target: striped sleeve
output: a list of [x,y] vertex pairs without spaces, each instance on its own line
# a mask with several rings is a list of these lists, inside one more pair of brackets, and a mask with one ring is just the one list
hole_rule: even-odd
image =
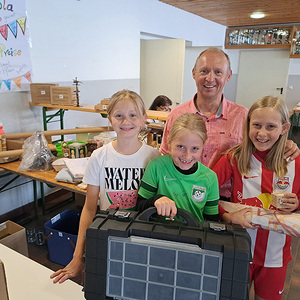
[[151,160],[146,168],[145,172],[142,179],[140,187],[138,193],[140,196],[146,199],[148,199],[152,197],[157,194],[158,187],[157,184],[155,172],[155,164],[153,160]]

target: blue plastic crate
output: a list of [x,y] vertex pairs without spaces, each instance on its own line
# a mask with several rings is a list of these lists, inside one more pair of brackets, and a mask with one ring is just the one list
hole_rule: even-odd
[[46,236],[48,237],[47,240],[49,255],[49,259],[53,262],[66,266],[72,259],[77,239],[78,230],[81,211],[77,210],[71,210],[71,209],[62,212],[54,217],[44,224]]

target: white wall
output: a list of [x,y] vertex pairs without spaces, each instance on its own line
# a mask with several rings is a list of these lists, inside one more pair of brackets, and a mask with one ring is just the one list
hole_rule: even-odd
[[[80,87],[80,104],[98,104],[101,99],[109,97],[119,89],[129,88],[139,93],[140,69],[140,33],[142,32],[174,38],[189,40],[193,46],[218,46],[223,44],[225,33],[225,27],[155,0],[91,0],[87,1],[69,0],[26,0],[29,27],[31,39],[31,57],[33,68],[33,82],[59,83],[61,85],[71,85],[73,79],[77,76],[83,83]],[[42,130],[42,113],[40,107],[31,107],[27,104],[30,99],[30,94],[25,92],[0,93],[0,120],[3,124],[6,133]],[[65,113],[65,128],[73,128],[79,125],[107,125],[107,119],[103,119],[97,114],[82,113],[69,111]],[[27,190],[16,200],[11,190],[0,194],[1,202],[12,203],[4,207],[1,203],[0,215],[14,208],[32,201],[33,197]],[[0,186],[4,184],[4,179],[0,179]],[[15,201],[10,201],[13,196]]]
[[[300,78],[300,59],[289,59],[289,67],[287,84],[286,89],[286,97],[285,99],[289,109],[291,110],[300,100],[300,84],[299,86]],[[237,81],[239,64],[240,52],[244,50],[234,49],[223,49],[229,55],[231,62],[231,66],[233,74],[229,82],[225,85],[224,89],[224,93],[227,99],[229,99],[235,102],[236,100]],[[267,51],[271,49],[263,49],[260,51]],[[249,52],[249,49],[245,50]],[[276,49],[273,50],[276,51]]]
[[299,85],[300,79],[300,59],[290,59],[289,72],[288,81],[287,85],[286,98],[289,103],[291,103],[290,107],[295,107],[298,102],[299,104],[300,100],[300,83]]
[[289,75],[300,75],[300,59],[290,59],[290,62]]
[[189,40],[196,45],[213,45],[223,43],[225,27],[206,20],[155,0],[92,0],[86,1],[64,0],[45,0],[41,1],[27,0],[29,26],[32,33],[32,57],[34,74],[37,81],[65,81],[77,76],[82,80],[98,80],[139,78],[140,32],[144,32]]

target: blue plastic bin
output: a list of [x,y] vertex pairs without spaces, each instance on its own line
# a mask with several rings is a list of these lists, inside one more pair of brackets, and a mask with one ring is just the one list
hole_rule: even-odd
[[52,218],[44,224],[48,247],[49,255],[49,259],[53,262],[66,266],[72,259],[77,239],[78,230],[81,211],[77,210],[73,210],[69,209],[71,210],[66,210]]

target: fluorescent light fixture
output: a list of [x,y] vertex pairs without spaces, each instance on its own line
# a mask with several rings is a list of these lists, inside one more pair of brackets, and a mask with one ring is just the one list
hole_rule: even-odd
[[266,17],[264,16],[266,15],[262,12],[254,12],[250,15],[251,18],[258,19]]

